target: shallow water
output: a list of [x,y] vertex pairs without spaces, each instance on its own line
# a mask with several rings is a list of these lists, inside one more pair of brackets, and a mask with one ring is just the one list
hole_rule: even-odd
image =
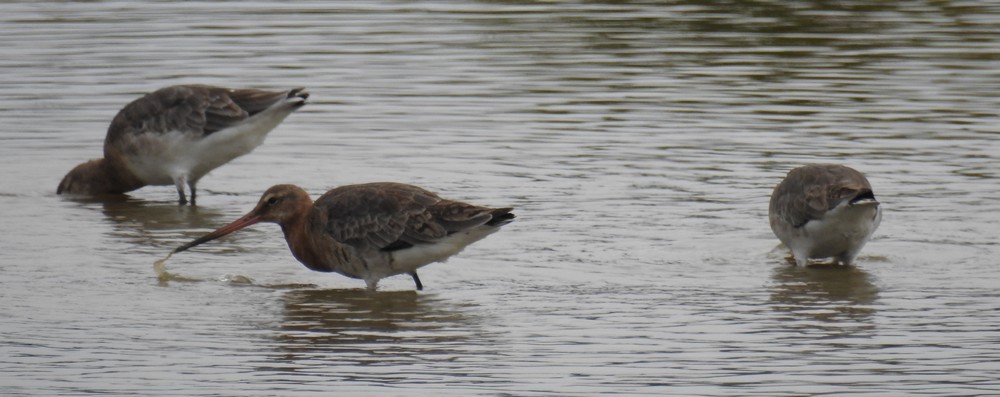
[[[998,98],[1000,83],[1000,7],[980,2],[616,2],[291,2],[271,3],[65,3],[7,2],[0,5],[0,198],[0,319],[0,383],[6,395],[513,395],[886,395],[893,394],[968,395],[1000,393],[1000,294],[997,289],[1000,221]],[[308,271],[291,257],[276,225],[261,225],[175,256],[166,264],[171,273],[201,281],[160,283],[151,265],[178,245],[241,216],[274,183],[296,183],[316,195],[335,185],[382,180],[413,183],[474,204],[515,206],[518,220],[446,263],[432,264],[420,272],[427,289],[416,293],[408,276],[384,280],[378,293],[367,293],[361,281]],[[311,103],[287,119],[257,151],[211,173],[199,183],[199,207],[178,207],[172,187],[149,187],[117,200],[68,199],[54,194],[58,181],[75,164],[100,155],[104,132],[117,109],[144,92],[179,82],[267,88],[309,87]],[[853,269],[795,268],[788,264],[765,220],[770,189],[794,166],[814,162],[839,162],[866,172],[886,210],[883,223]]]

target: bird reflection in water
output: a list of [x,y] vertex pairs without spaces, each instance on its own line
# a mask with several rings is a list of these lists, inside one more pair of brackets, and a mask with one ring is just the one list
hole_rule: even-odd
[[790,266],[778,266],[772,275],[770,306],[783,315],[778,318],[784,328],[800,329],[813,336],[818,332],[830,337],[849,336],[859,336],[858,331],[873,329],[874,304],[877,300],[879,292],[870,275],[862,269],[852,266],[828,265],[816,265],[804,267]]
[[177,243],[166,237],[173,237],[180,240],[185,240],[195,233],[191,231],[192,227],[208,228],[220,222],[225,217],[220,211],[202,207],[178,207],[176,202],[150,201],[123,195],[108,198],[101,198],[82,197],[73,199],[83,205],[100,205],[107,222],[112,227],[110,235],[117,240],[129,241],[139,248],[154,248],[151,252],[162,252],[164,248],[171,247]]
[[469,336],[470,326],[475,324],[450,303],[413,291],[383,291],[375,293],[357,289],[304,290],[290,290],[284,296],[285,315],[280,329],[285,332],[279,337],[286,349],[293,351],[302,350],[329,349],[331,345],[356,344],[383,344],[405,339],[407,346],[419,346],[421,342],[432,343],[442,343],[457,342]]
[[474,316],[475,304],[457,303],[428,294],[411,291],[389,291],[371,292],[360,289],[294,289],[283,292],[284,316],[274,335],[275,348],[270,361],[257,367],[259,376],[284,379],[294,375],[296,383],[305,381],[330,382],[348,381],[390,385],[394,387],[425,382],[440,377],[441,365],[450,366],[453,361],[463,360],[466,379],[489,385],[498,381],[482,374],[476,368],[489,368],[490,358],[500,356],[498,337],[488,330],[488,319],[479,319]]

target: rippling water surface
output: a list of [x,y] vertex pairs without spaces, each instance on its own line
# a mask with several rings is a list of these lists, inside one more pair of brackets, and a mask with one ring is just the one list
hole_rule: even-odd
[[[0,384],[5,395],[519,395],[968,395],[1000,393],[1000,246],[1000,95],[1000,6],[975,1],[619,2],[285,2],[277,3],[6,2],[0,5],[0,220]],[[170,259],[170,271],[201,281],[158,283],[151,264],[175,246],[238,217],[273,183],[297,183],[316,195],[336,185],[379,180],[410,182],[471,203],[516,206],[517,221],[458,256],[421,271],[427,290],[417,293],[406,276],[384,280],[378,293],[366,293],[360,281],[308,271],[291,257],[275,225],[263,225]],[[268,88],[309,87],[312,102],[276,129],[261,148],[202,179],[198,207],[178,207],[171,187],[147,187],[116,201],[70,199],[54,195],[58,180],[77,163],[100,156],[104,132],[117,109],[144,92],[180,82]],[[885,220],[853,269],[790,267],[766,223],[769,192],[789,168],[813,162],[840,162],[866,172],[885,208]]]

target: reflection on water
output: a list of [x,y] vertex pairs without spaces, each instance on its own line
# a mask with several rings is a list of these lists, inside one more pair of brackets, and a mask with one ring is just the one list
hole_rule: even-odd
[[787,266],[780,266],[773,272],[772,279],[780,287],[775,291],[774,296],[775,301],[805,305],[816,302],[844,302],[848,304],[869,305],[875,302],[878,296],[878,289],[872,281],[870,275],[860,267],[852,266],[828,265],[815,265],[807,267]]
[[[197,276],[189,275],[193,270],[190,265],[199,263],[198,259],[204,255],[228,253],[239,256],[245,261],[252,261],[256,258],[258,246],[240,238],[253,237],[253,232],[240,234],[237,238],[228,238],[201,247],[197,250],[174,256],[173,249],[216,228],[234,218],[239,208],[231,205],[227,212],[209,206],[184,206],[168,201],[153,201],[122,195],[98,200],[82,197],[70,197],[65,199],[78,204],[84,209],[100,209],[109,228],[107,234],[109,239],[128,242],[130,252],[148,255],[144,258],[137,256],[131,266],[149,266],[150,274],[155,276],[161,286],[168,286],[170,281],[185,282],[194,282],[214,280],[231,285],[254,285],[253,278],[239,273],[246,271],[241,267],[218,268],[214,267],[199,269],[202,274]],[[269,250],[276,254],[286,251],[279,248]],[[236,273],[218,274],[227,270]],[[276,237],[273,243],[281,243]]]
[[[1000,301],[996,295],[1000,193],[1000,136],[996,132],[1000,9],[988,1],[625,2],[449,1],[427,2],[243,2],[242,3],[174,2],[0,2],[0,76],[0,212],[0,384],[6,394],[82,395],[477,395],[633,395],[998,394]],[[150,265],[176,246],[241,216],[273,183],[298,183],[315,196],[333,186],[380,180],[415,183],[464,200],[517,207],[519,222],[446,263],[425,268],[435,285],[417,294],[408,280],[388,280],[387,291],[369,295],[351,279],[308,271],[290,255],[277,225],[260,225],[172,258],[169,269],[208,282],[157,284]],[[100,155],[104,132],[117,109],[143,92],[181,82],[269,88],[307,86],[314,98],[253,153],[211,173],[197,207],[177,206],[173,187],[148,187],[112,200],[91,201],[54,196],[55,185],[72,166]],[[776,240],[767,228],[767,195],[788,169],[812,162],[842,162],[865,172],[887,207],[886,218],[855,269],[797,268],[763,257]]]
[[[100,202],[102,212],[111,228],[110,237],[130,241],[138,247],[147,249],[151,248],[162,249],[163,255],[170,249],[180,245],[187,237],[196,238],[201,230],[213,227],[225,221],[223,214],[217,209],[195,206],[180,206],[175,203],[152,201],[121,195]],[[77,202],[88,203],[88,198],[74,198]]]
[[355,348],[370,344],[389,344],[404,341],[408,343],[460,343],[464,335],[449,333],[455,326],[467,321],[460,311],[453,307],[451,303],[437,299],[429,294],[421,294],[414,291],[386,291],[374,293],[361,289],[310,290],[290,290],[283,295],[285,311],[280,329],[284,331],[279,339],[287,351],[336,349],[338,345],[351,345]]
[[878,289],[869,274],[859,267],[831,265],[816,265],[808,267],[788,266],[778,266],[773,272],[771,277],[772,283],[769,304],[775,311],[782,314],[782,320],[792,329],[798,329],[808,334],[824,333],[820,336],[838,337],[865,336],[858,331],[870,331],[874,328],[873,317],[877,312],[873,307],[878,298]]
[[[339,379],[347,379],[390,384],[423,383],[426,376],[436,377],[434,368],[460,359],[467,360],[472,351],[478,356],[487,357],[494,354],[490,335],[465,313],[476,308],[472,305],[459,305],[433,295],[411,291],[384,291],[374,293],[360,289],[294,289],[283,292],[281,298],[284,304],[283,317],[274,337],[276,352],[269,355],[274,363],[257,368],[262,372],[279,372],[294,371],[300,375],[308,375],[310,380],[328,382]],[[471,368],[464,376],[471,381],[479,377],[472,374],[478,370]],[[371,367],[386,368],[382,370],[371,371]],[[482,382],[491,383],[485,377]]]

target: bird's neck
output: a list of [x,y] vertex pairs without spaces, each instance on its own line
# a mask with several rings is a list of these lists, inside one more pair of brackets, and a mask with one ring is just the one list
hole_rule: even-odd
[[307,224],[308,213],[312,203],[310,199],[306,198],[299,202],[291,216],[282,220],[279,224],[280,225],[285,237],[290,243],[294,240],[300,239],[307,234],[305,229]]
[[59,191],[74,194],[119,194],[138,189],[146,185],[115,158],[103,158],[86,162],[79,165],[72,170],[66,176],[60,185]]
[[309,201],[300,203],[299,210],[280,224],[290,250],[297,260],[312,270],[321,271],[330,271],[322,259],[321,253],[317,251],[317,245],[312,239],[313,236],[309,233],[309,226],[308,217],[313,201]]
[[121,159],[116,157],[105,157],[102,162],[109,189],[108,193],[123,193],[139,189],[147,184],[139,179],[135,174],[131,172]]

